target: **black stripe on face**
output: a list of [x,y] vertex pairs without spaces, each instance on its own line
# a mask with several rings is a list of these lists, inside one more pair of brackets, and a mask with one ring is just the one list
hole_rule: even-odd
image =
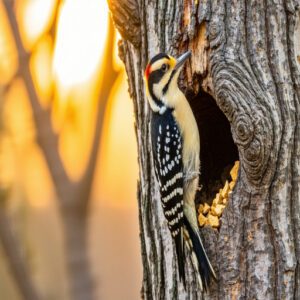
[[176,72],[176,70],[173,70],[167,83],[164,87],[162,91],[162,92],[164,96],[167,92],[170,84]]
[[159,107],[161,107],[163,104],[155,95],[153,91],[153,87],[155,83],[156,84],[161,80],[165,73],[160,69],[157,70],[152,72],[151,72],[149,76],[148,82],[148,86],[149,92],[152,98]]

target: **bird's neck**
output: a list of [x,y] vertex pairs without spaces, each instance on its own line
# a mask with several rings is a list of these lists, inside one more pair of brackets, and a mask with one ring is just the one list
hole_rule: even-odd
[[151,108],[154,113],[158,113],[163,114],[167,109],[176,110],[185,110],[187,105],[188,106],[190,105],[189,104],[185,97],[185,96],[179,88],[177,84],[177,82],[173,81],[170,85],[165,94],[164,94],[160,97],[161,99],[157,98],[154,94],[149,93],[148,98],[149,103]]
[[155,113],[163,114],[166,111],[167,107],[165,105],[162,100],[155,98],[157,97],[153,97],[150,95],[148,95],[148,101],[150,105],[152,111]]
[[168,107],[172,108],[176,110],[179,110],[187,104],[189,104],[188,103],[184,95],[180,89],[179,88],[177,84],[172,83],[167,91],[163,96],[162,102]]

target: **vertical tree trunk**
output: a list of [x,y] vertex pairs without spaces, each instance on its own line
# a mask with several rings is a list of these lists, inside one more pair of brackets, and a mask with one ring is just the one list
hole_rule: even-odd
[[65,233],[65,245],[66,261],[68,276],[70,284],[70,299],[85,300],[89,300],[94,299],[94,290],[93,281],[90,269],[88,253],[88,242],[87,240],[88,236],[87,232],[88,226],[88,222],[87,213],[76,210],[71,207],[70,209],[67,208],[62,211],[63,215],[62,220]]
[[[201,299],[202,295],[197,289],[193,275],[194,271],[189,263],[186,269],[188,281],[186,293],[179,283],[172,242],[163,217],[158,189],[154,174],[149,131],[149,109],[143,90],[143,72],[149,58],[159,52],[166,52],[176,56],[189,48],[192,52],[191,64],[187,66],[180,82],[188,94],[200,128],[202,171],[201,178],[215,180],[208,170],[213,169],[217,176],[221,177],[220,168],[215,167],[219,159],[213,156],[209,165],[205,160],[209,156],[205,151],[207,144],[224,148],[223,158],[234,159],[234,150],[202,134],[210,127],[216,129],[220,123],[207,118],[209,112],[204,106],[209,93],[230,123],[232,138],[238,150],[240,169],[237,183],[223,215],[219,233],[205,228],[202,232],[205,238],[205,244],[214,266],[218,271],[218,281],[206,295],[205,299],[300,299],[300,293],[300,138],[300,43],[299,1],[289,0],[250,0],[244,1],[222,0],[179,1],[159,0],[109,0],[115,23],[123,38],[120,48],[120,54],[125,64],[128,76],[129,90],[135,106],[136,131],[138,144],[140,173],[139,198],[141,241],[144,272],[142,295],[147,299]],[[217,129],[226,136],[225,126]],[[220,120],[216,113],[211,109],[212,116]],[[210,109],[215,104],[209,103]]]

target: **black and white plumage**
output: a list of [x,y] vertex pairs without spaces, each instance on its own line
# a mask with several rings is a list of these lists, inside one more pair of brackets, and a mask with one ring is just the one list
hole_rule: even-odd
[[181,279],[185,282],[184,269],[183,231],[182,231],[184,219],[183,210],[183,175],[182,152],[182,142],[180,132],[172,114],[172,109],[167,109],[163,115],[159,114],[153,114],[151,124],[151,134],[152,146],[154,158],[155,172],[159,182],[162,205],[165,217],[166,217],[171,234],[175,242],[178,259],[179,274]]
[[195,197],[198,186],[200,163],[199,159],[200,153],[200,142],[198,128],[193,113],[187,100],[178,87],[177,81],[182,65],[190,55],[189,51],[176,59],[164,53],[160,53],[151,59],[145,71],[145,83],[147,98],[152,109],[151,128],[151,136],[155,173],[159,184],[163,211],[174,242],[177,255],[179,277],[185,287],[185,247],[190,256],[193,264],[197,271],[200,288],[207,290],[211,278],[217,278],[206,254],[200,237],[195,206]]

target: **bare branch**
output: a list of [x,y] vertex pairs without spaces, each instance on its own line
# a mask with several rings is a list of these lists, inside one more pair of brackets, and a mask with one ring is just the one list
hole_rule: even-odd
[[58,16],[58,15],[62,1],[60,0],[56,0],[56,4],[54,8],[53,15],[53,19],[50,27],[48,31],[51,36],[53,39],[54,40],[56,33],[56,27]]
[[58,138],[52,126],[50,113],[41,106],[30,71],[29,64],[29,55],[24,48],[17,22],[13,9],[13,1],[5,0],[4,4],[11,28],[13,33],[13,37],[18,51],[19,65],[19,71],[25,83],[33,112],[33,116],[36,127],[37,141],[41,148],[47,162],[54,185],[61,201],[63,201],[63,197],[61,197],[65,192],[66,187],[69,187],[71,183],[63,165],[62,159],[58,150]]

